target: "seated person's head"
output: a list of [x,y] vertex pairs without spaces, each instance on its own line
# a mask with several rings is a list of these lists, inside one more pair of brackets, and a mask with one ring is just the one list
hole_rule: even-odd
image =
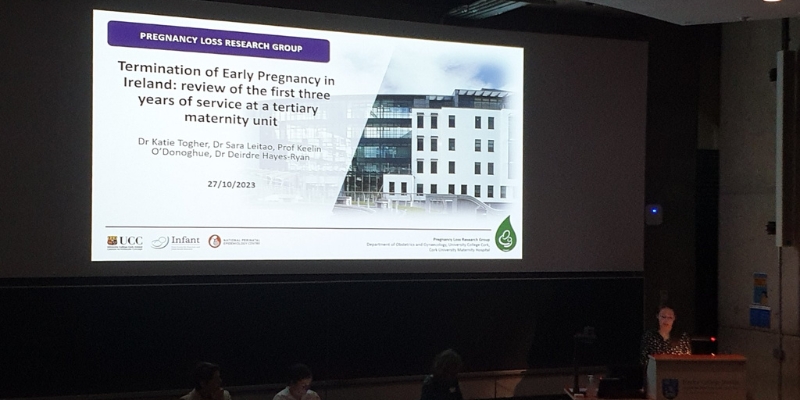
[[433,361],[432,374],[436,379],[455,379],[462,366],[462,360],[459,354],[452,349],[448,349],[438,354]]
[[207,362],[202,362],[197,364],[193,372],[192,377],[195,390],[212,393],[217,390],[219,390],[221,385],[220,368],[218,365]]
[[309,367],[303,364],[297,363],[289,367],[288,372],[289,383],[288,384],[290,394],[294,397],[299,399],[309,391],[312,380],[312,373]]

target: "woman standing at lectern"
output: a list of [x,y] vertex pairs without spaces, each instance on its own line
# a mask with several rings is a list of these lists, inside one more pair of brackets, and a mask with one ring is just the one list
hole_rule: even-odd
[[671,333],[675,317],[675,312],[670,306],[662,305],[659,309],[657,315],[659,326],[658,330],[651,330],[645,331],[641,338],[640,357],[640,363],[642,366],[646,365],[649,355],[660,354],[691,354],[691,342],[689,337],[686,333],[682,333],[679,337],[673,337]]

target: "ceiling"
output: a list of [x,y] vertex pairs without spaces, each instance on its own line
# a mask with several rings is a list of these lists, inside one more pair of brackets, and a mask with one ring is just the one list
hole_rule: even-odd
[[[526,0],[529,4],[525,7],[510,11],[506,14],[522,13],[535,10],[546,13],[551,12],[621,17],[640,15],[680,25],[697,25],[800,17],[800,0],[784,0],[776,2],[766,2],[762,0]],[[455,8],[472,3],[477,0],[402,0],[388,1],[338,0],[334,2],[327,0],[211,0],[217,1],[310,10],[315,11],[403,19],[421,15],[430,16],[433,21],[448,17],[448,13]]]
[[[585,13],[597,15],[623,15],[628,13],[642,15],[680,25],[690,25],[713,24],[754,20],[763,20],[800,17],[800,0],[785,0],[774,2],[766,2],[762,0],[526,0],[531,4],[527,7],[547,10]],[[429,5],[434,4],[451,7],[461,4],[469,4],[474,0],[423,0]],[[400,0],[409,3],[420,3],[416,0]]]
[[765,2],[761,0],[589,0],[589,2],[650,17],[680,25],[714,24],[739,21],[790,18],[800,16],[800,0],[784,0],[777,2]]

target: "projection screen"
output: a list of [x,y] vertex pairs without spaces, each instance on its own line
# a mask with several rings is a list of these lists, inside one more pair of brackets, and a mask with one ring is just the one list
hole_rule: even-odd
[[[522,138],[523,48],[401,38],[105,11],[94,11],[92,261],[171,260],[232,260],[522,258],[522,212]],[[118,164],[137,165],[135,174],[117,174]]]
[[340,274],[465,274],[642,271],[644,248],[644,188],[648,50],[645,42],[474,29],[202,1],[77,0],[69,3],[11,1],[0,33],[7,51],[3,107],[5,146],[0,146],[7,182],[3,218],[11,234],[0,252],[0,278],[45,278],[203,276],[218,277],[299,274],[331,279]]

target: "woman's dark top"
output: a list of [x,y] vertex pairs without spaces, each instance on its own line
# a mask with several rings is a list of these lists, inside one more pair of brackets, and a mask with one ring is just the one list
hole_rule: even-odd
[[679,339],[672,339],[665,340],[658,331],[652,330],[647,330],[642,336],[640,350],[640,365],[646,365],[649,355],[660,354],[672,354],[676,355],[687,354],[691,354],[691,342],[689,336],[684,332]]
[[463,400],[463,398],[457,379],[441,379],[435,378],[431,375],[427,375],[423,383],[420,400]]

